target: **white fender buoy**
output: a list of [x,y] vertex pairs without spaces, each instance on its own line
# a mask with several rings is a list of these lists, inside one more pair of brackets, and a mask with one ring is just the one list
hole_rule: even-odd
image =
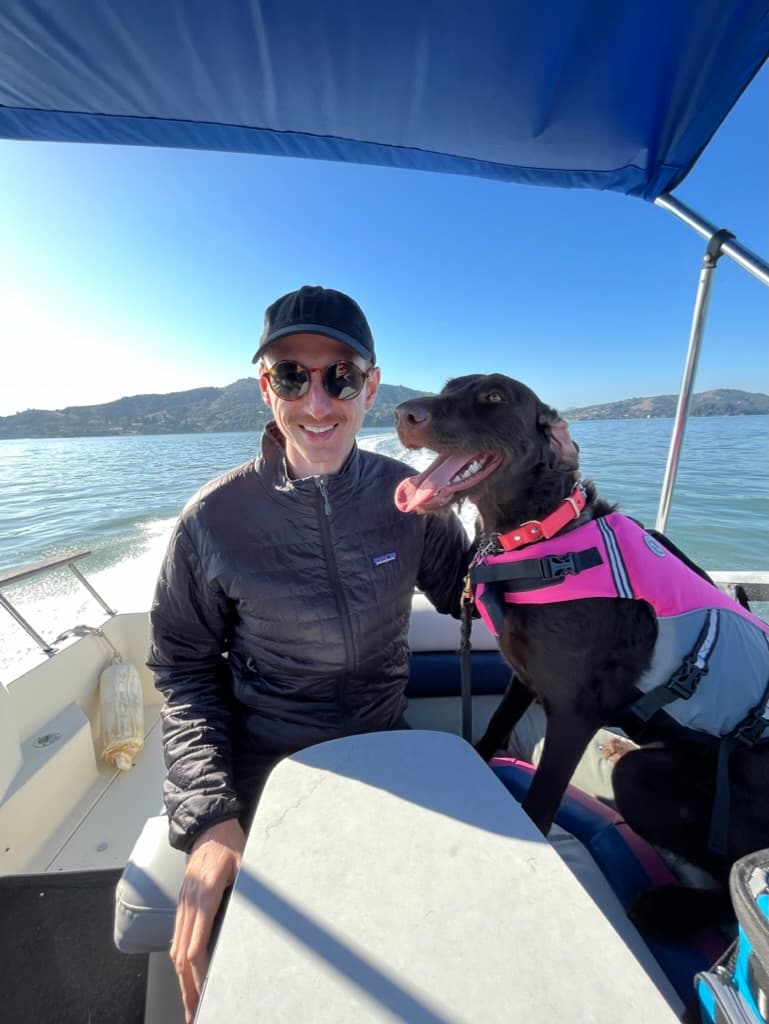
[[102,759],[122,771],[130,771],[134,759],[144,745],[144,723],[142,686],[138,671],[134,665],[119,658],[114,658],[111,664],[101,673],[99,685],[101,712]]

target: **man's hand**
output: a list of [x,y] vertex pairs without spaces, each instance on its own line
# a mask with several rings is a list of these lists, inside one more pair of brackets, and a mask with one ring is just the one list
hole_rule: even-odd
[[179,979],[187,1024],[192,1023],[208,966],[208,948],[214,921],[225,891],[233,883],[239,868],[245,844],[245,834],[236,818],[217,823],[198,836],[193,845],[179,896],[174,935],[170,952]]

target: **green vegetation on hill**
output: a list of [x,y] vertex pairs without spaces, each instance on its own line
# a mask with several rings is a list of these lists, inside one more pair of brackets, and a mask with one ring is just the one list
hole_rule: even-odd
[[[258,381],[254,378],[244,378],[224,388],[208,387],[162,395],[152,394],[127,397],[101,405],[70,407],[55,411],[31,410],[0,418],[0,439],[58,437],[259,431],[269,419],[269,411],[262,401]],[[425,393],[401,386],[381,384],[374,408],[366,415],[365,427],[391,427],[394,423],[394,408],[401,402]]]
[[[0,439],[26,438],[259,431],[269,418],[269,411],[262,401],[257,380],[245,377],[224,388],[208,387],[162,395],[152,394],[127,397],[101,405],[70,407],[56,411],[30,410],[0,419]],[[676,405],[676,395],[648,398],[633,398],[614,403],[564,410],[563,415],[570,420],[673,417]],[[769,396],[728,389],[720,389],[693,395],[690,412],[694,416],[769,414]],[[374,407],[366,416],[363,426],[388,428],[394,426],[394,408],[401,402],[425,393],[402,386],[382,384]]]
[[[562,415],[571,420],[644,418],[673,418],[678,400],[675,394],[655,397],[631,398],[617,402],[565,410]],[[753,393],[732,389],[716,389],[692,395],[689,412],[691,416],[754,415],[769,414],[769,396],[761,393]]]

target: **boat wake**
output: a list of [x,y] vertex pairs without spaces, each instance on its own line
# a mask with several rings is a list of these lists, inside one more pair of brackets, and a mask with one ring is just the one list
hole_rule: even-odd
[[[131,529],[131,542],[120,560],[97,571],[89,571],[87,558],[78,567],[102,598],[116,611],[125,612],[145,610],[150,606],[155,583],[175,520],[163,519],[142,524],[140,539],[136,539],[136,525]],[[13,605],[48,643],[61,633],[79,624],[98,626],[107,618],[102,608],[65,566],[45,576],[9,588],[6,593]],[[9,616],[4,614],[0,620],[0,682],[7,684],[16,677],[36,666],[47,657],[21,627]]]

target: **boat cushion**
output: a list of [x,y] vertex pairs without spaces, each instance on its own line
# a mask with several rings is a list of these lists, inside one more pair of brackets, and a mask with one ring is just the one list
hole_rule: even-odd
[[[677,880],[657,850],[629,827],[619,813],[570,784],[555,815],[555,824],[577,840],[588,858],[610,886],[622,907],[627,910],[638,895],[652,886],[678,884]],[[701,929],[683,942],[666,942],[645,934],[643,940],[685,1003],[691,998],[693,975],[705,969],[721,956],[727,944],[724,936],[716,927]],[[520,802],[525,796],[536,770],[534,765],[513,758],[495,757],[489,762],[492,769],[511,794]],[[588,875],[587,884],[578,869],[567,860],[572,870],[595,897],[597,883]]]
[[[417,651],[410,656],[409,677],[406,694],[409,701],[425,698],[446,697],[459,697],[461,693],[461,662],[457,651]],[[473,651],[471,664],[472,678],[472,691],[474,696],[503,695],[510,681],[511,669],[504,661],[498,651]]]
[[168,821],[165,813],[148,819],[132,851],[116,889],[116,904],[114,930],[115,946],[124,953],[142,953],[168,951],[173,934],[178,895],[183,878],[187,858],[185,854],[172,848],[168,841]]

